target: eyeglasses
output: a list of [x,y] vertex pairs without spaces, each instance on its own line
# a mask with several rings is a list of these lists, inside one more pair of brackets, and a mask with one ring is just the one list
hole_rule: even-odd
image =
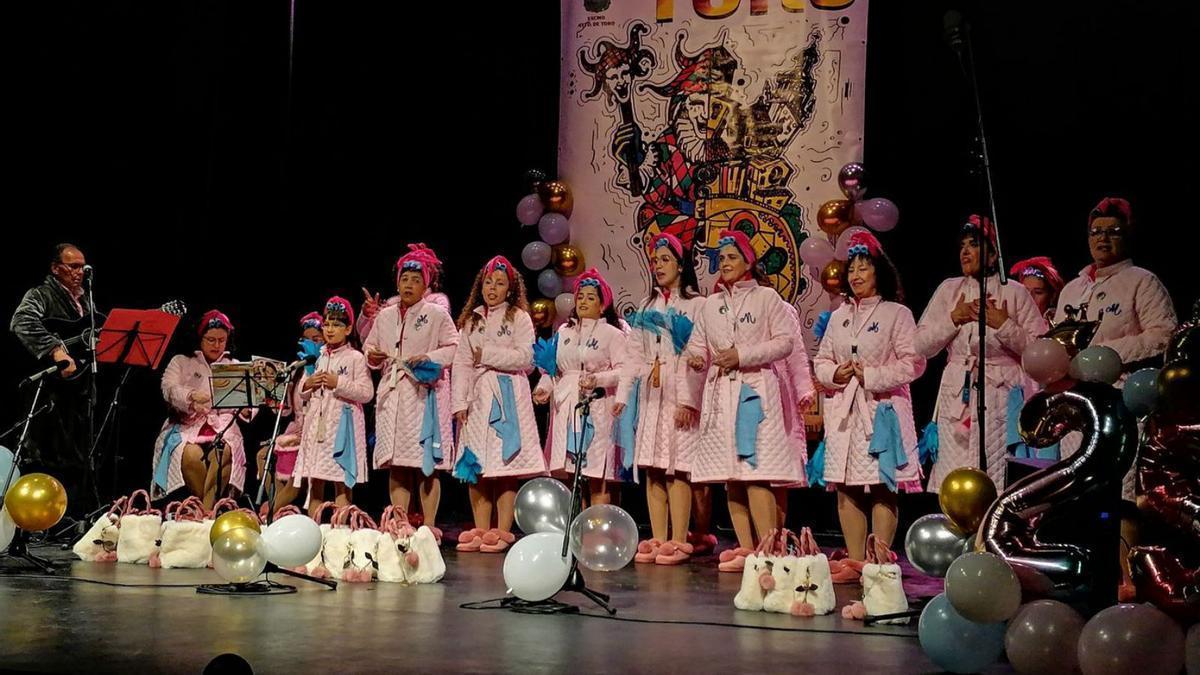
[[86,267],[86,263],[69,263],[59,262],[58,265],[65,267],[73,271],[79,271]]
[[1119,226],[1106,229],[1102,228],[1093,228],[1089,230],[1089,237],[1098,238],[1106,236],[1111,239],[1120,238],[1124,236],[1124,231],[1122,227]]

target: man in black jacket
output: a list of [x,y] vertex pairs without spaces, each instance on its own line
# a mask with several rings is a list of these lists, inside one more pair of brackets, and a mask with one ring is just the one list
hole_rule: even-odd
[[66,485],[74,514],[94,502],[87,456],[90,449],[89,426],[89,374],[67,382],[64,378],[74,374],[79,366],[69,353],[63,339],[48,329],[47,320],[80,320],[92,310],[83,288],[86,262],[83,252],[74,245],[64,243],[55,247],[50,264],[50,272],[42,283],[26,292],[10,323],[10,330],[40,365],[65,364],[61,377],[48,377],[44,393],[46,400],[53,401],[53,409],[39,418],[31,428],[23,459],[35,468],[46,470]]

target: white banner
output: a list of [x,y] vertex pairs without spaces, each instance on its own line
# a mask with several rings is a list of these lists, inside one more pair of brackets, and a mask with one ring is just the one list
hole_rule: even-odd
[[816,228],[815,212],[823,201],[841,198],[836,175],[844,164],[862,159],[867,15],[867,0],[562,0],[562,56],[558,172],[574,193],[571,241],[582,250],[587,265],[599,267],[612,285],[619,310],[628,311],[648,294],[650,280],[645,242],[660,231],[671,232],[694,250],[702,292],[710,292],[716,279],[715,248],[720,229],[741,228],[749,234],[770,279],[782,296],[796,305],[807,329],[830,300],[817,281],[806,275],[798,255],[798,244]]

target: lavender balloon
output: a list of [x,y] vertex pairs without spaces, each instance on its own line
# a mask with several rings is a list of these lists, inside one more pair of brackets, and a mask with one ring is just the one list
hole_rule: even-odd
[[1051,338],[1039,338],[1028,344],[1022,355],[1022,365],[1027,374],[1044,387],[1061,379],[1067,374],[1071,361],[1066,348],[1059,342]]
[[543,214],[538,222],[539,234],[543,241],[551,245],[556,245],[564,242],[568,239],[570,230],[568,219],[564,215],[554,212]]
[[538,275],[537,282],[537,286],[539,290],[544,296],[553,297],[561,293],[562,289],[562,283],[561,279],[553,269],[545,269]]
[[537,194],[531,194],[522,198],[519,202],[516,209],[517,220],[524,226],[530,226],[538,223],[544,212],[544,206],[541,200]]
[[882,232],[891,230],[897,225],[899,218],[899,211],[897,206],[889,200],[884,198],[876,198],[856,203],[854,207],[857,219],[875,231]]
[[550,263],[552,256],[552,249],[550,245],[541,241],[534,241],[526,245],[522,250],[521,257],[523,263],[529,270],[540,270],[546,267]]
[[575,298],[572,292],[564,292],[555,297],[556,316],[561,321],[565,321],[570,318],[575,307]]
[[1080,668],[1084,675],[1140,675],[1152,673],[1178,673],[1183,669],[1185,637],[1182,629],[1174,620],[1150,604],[1120,604],[1100,611],[1084,626],[1079,639],[1077,652]]

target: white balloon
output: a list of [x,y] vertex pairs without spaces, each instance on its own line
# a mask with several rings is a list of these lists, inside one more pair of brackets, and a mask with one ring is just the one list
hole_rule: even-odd
[[569,319],[575,307],[575,297],[573,293],[567,292],[563,292],[555,298],[556,311],[557,317],[560,321],[565,321]]
[[280,566],[289,568],[305,564],[314,559],[321,548],[322,538],[319,525],[306,515],[294,514],[279,519],[266,528],[262,534],[262,541],[267,560]]
[[5,551],[8,547],[15,535],[17,526],[8,513],[6,508],[0,510],[0,552]]
[[561,554],[565,534],[554,532],[542,532],[527,535],[515,543],[506,555],[503,567],[504,581],[510,593],[520,599],[533,602],[545,600],[556,594],[567,580],[570,570],[572,557],[569,553],[565,558]]

